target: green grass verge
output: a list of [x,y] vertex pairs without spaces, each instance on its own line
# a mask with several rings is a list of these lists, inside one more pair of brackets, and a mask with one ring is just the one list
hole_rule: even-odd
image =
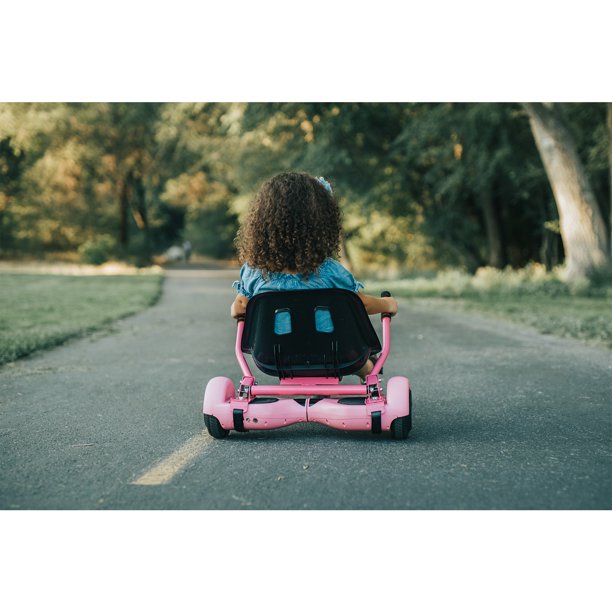
[[366,284],[366,291],[373,294],[383,289],[391,291],[393,295],[408,298],[427,303],[432,307],[449,308],[482,313],[488,316],[527,325],[543,333],[578,339],[593,345],[612,349],[612,287],[602,284],[566,285],[553,273],[544,273],[540,267],[533,267],[517,271],[482,269],[474,277],[455,271],[441,273],[433,278],[419,278],[394,281],[372,281]]
[[56,346],[68,340],[106,327],[113,321],[133,314],[153,304],[160,298],[163,277],[159,274],[147,275],[102,276],[72,276],[0,273],[0,365],[28,355],[37,350]]
[[[485,297],[477,298],[450,298],[436,299],[434,305],[431,298],[414,298],[418,301],[429,302],[432,307],[452,308],[481,313],[494,318],[511,321],[529,326],[545,334],[578,339],[590,344],[612,349],[612,300],[603,298],[589,297],[574,297],[568,296],[553,298],[545,296],[523,296],[512,298]],[[402,295],[401,290],[393,295]]]

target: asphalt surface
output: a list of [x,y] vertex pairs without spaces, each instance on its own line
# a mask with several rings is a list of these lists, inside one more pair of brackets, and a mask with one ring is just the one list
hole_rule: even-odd
[[[221,374],[238,381],[240,374],[233,352],[236,326],[229,317],[234,271],[177,269],[168,272],[163,297],[157,306],[114,325],[113,329],[0,368],[0,509],[609,509],[612,505],[611,450],[612,352],[540,334],[525,327],[400,299],[400,313],[392,321],[392,352],[385,368],[385,378],[400,374],[410,377],[415,403],[412,432],[405,442],[366,433],[347,433],[316,424],[303,424],[266,432],[233,433],[225,440],[212,440],[204,430],[200,405],[207,380]],[[155,466],[161,466],[165,481],[155,485]]]

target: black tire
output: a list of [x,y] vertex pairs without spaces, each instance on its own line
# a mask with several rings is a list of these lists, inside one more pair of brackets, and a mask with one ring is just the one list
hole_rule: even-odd
[[226,438],[229,434],[229,430],[224,429],[220,424],[219,420],[215,417],[211,415],[204,414],[204,420],[206,427],[208,431],[211,436],[217,439],[221,439]]
[[412,418],[413,408],[412,393],[410,389],[409,394],[409,414],[405,416],[396,418],[391,425],[391,432],[393,439],[402,440],[407,438],[412,427]]

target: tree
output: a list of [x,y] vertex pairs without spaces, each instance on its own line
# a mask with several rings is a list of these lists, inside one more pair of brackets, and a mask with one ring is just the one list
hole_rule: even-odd
[[14,185],[0,185],[0,198],[5,204],[2,226],[2,243],[18,245],[23,253],[74,252],[83,242],[113,236],[119,255],[144,263],[148,261],[154,249],[161,250],[177,237],[176,225],[183,226],[183,218],[172,214],[160,200],[161,175],[167,164],[154,139],[157,119],[162,105],[146,103],[140,104],[78,103],[60,104],[0,104],[0,141],[8,145],[0,153],[9,169],[15,156],[20,156],[19,175]]
[[12,200],[18,195],[23,165],[23,160],[24,156],[23,152],[18,152],[13,149],[10,138],[5,138],[0,141],[0,255],[5,253],[9,250],[15,249],[14,239],[14,221],[11,214],[11,206]]
[[574,139],[565,117],[557,105],[546,103],[525,103],[524,107],[528,114],[533,135],[554,194],[559,212],[561,234],[566,254],[565,275],[568,280],[576,280],[604,270],[610,265],[605,223],[588,176],[580,159]]
[[[238,215],[242,214],[262,181],[284,170],[301,170],[331,178],[343,208],[346,251],[359,272],[377,272],[383,268],[430,270],[445,266],[462,266],[471,271],[483,265],[520,267],[531,261],[545,261],[549,269],[563,258],[557,205],[524,109],[519,104],[423,103],[186,103],[0,104],[0,246],[6,251],[10,244],[28,253],[71,252],[84,242],[111,235],[121,256],[142,261],[188,236],[199,252],[219,257],[231,256]],[[584,163],[583,173],[601,210],[607,242],[610,193],[610,140],[612,107],[601,104],[574,104],[545,110],[558,114],[574,142],[575,156]]]
[[245,105],[221,103],[181,103],[164,105],[156,128],[157,157],[164,160],[160,176],[160,200],[171,210],[182,212],[184,223],[182,230],[184,237],[189,239],[198,253],[219,258],[234,256],[233,240],[237,230],[237,215],[232,206],[239,193],[235,180],[240,168],[239,153],[240,148],[236,120],[240,116]]
[[609,249],[611,259],[612,257],[612,103],[607,103],[607,119],[608,141],[608,152],[609,174],[610,197],[609,202],[610,207],[609,214]]
[[132,220],[135,224],[137,233],[142,238],[136,250],[139,258],[146,263],[152,255],[151,218],[154,206],[153,195],[157,171],[156,162],[155,123],[159,114],[161,105],[156,103],[114,103],[112,104],[99,104],[89,118],[94,138],[104,160],[103,171],[100,172],[100,179],[113,185],[119,223],[117,237],[120,246],[124,252],[129,252],[130,244]]

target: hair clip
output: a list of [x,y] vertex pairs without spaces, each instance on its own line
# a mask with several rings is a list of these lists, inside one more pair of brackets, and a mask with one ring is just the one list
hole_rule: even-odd
[[333,192],[331,184],[324,178],[322,177],[317,177],[316,180],[320,182],[329,193],[333,195]]

